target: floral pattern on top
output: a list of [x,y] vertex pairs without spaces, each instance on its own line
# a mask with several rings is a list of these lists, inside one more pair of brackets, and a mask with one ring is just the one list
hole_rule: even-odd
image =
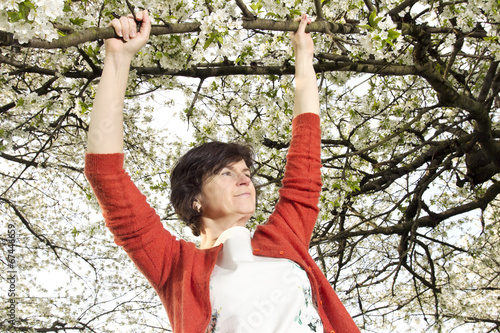
[[220,315],[221,309],[221,308],[217,309],[214,309],[212,313],[211,319],[208,327],[207,328],[206,333],[215,333],[219,331],[217,327],[217,322]]
[[[322,323],[319,317],[315,308],[313,307],[312,292],[310,285],[303,285],[298,287],[302,290],[304,296],[304,300],[305,308],[299,310],[299,312],[295,318],[295,322],[301,325],[307,326],[311,332],[323,332],[323,328]],[[304,272],[304,271],[297,263],[293,262],[294,268]]]
[[[293,323],[281,323],[277,326],[282,325],[290,329],[286,332],[323,332],[323,327],[322,322],[314,305],[312,297],[312,292],[309,280],[305,271],[296,263],[290,260],[286,259],[290,264],[293,275],[296,279],[297,284],[291,288],[297,288],[300,290],[299,294],[303,295],[303,299],[300,303],[299,308],[294,310],[296,314],[294,317]],[[223,307],[212,308],[212,313],[210,323],[205,333],[230,333],[220,329],[219,320],[224,317],[223,315],[224,311]],[[211,291],[213,291],[212,285],[210,287]]]

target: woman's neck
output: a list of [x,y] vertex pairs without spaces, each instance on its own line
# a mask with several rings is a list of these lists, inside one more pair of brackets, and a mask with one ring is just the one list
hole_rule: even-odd
[[202,221],[202,229],[200,233],[201,238],[200,249],[207,249],[213,247],[220,235],[226,230],[233,227],[238,226],[245,226],[248,219],[244,220],[239,220],[235,222],[231,222],[221,223],[220,221],[216,222],[211,220]]

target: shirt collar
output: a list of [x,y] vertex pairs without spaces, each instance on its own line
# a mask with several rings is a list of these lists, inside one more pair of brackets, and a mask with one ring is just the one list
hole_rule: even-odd
[[224,231],[218,238],[213,247],[223,244],[223,247],[219,254],[217,265],[223,268],[230,269],[236,269],[238,262],[243,262],[254,261],[251,244],[251,238],[250,231],[244,227],[240,226],[235,226]]

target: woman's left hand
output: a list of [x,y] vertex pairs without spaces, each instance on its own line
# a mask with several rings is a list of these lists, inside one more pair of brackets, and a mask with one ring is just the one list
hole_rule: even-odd
[[296,32],[291,32],[290,35],[296,59],[298,58],[308,58],[312,59],[314,54],[314,44],[312,38],[310,34],[305,32],[306,26],[313,21],[309,18],[308,18],[307,14],[303,14],[300,18],[296,18],[297,21],[300,20],[299,26]]

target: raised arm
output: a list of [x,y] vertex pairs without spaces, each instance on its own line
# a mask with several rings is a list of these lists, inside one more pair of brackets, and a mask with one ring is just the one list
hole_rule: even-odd
[[292,33],[291,37],[296,57],[296,68],[295,81],[296,87],[294,117],[292,124],[292,137],[288,151],[285,171],[280,192],[280,197],[275,209],[264,226],[259,226],[255,232],[254,239],[267,239],[272,246],[266,246],[256,240],[254,246],[262,250],[266,249],[266,253],[279,257],[280,247],[291,246],[292,252],[300,249],[307,252],[309,244],[319,211],[318,201],[322,187],[321,176],[320,142],[321,138],[318,91],[315,72],[312,64],[314,48],[313,42],[309,33],[305,33],[305,28],[310,21],[304,14],[296,33]]
[[137,33],[137,25],[132,15],[113,20],[110,24],[121,38],[114,38],[105,40],[105,55],[104,68],[94,101],[92,110],[88,135],[88,141],[87,152],[100,154],[121,153],[123,149],[123,111],[124,101],[131,61],[133,57],[148,41],[151,28],[148,12],[146,10],[136,13],[137,20],[142,22],[141,29]]
[[316,76],[312,62],[314,53],[314,44],[310,34],[305,32],[306,25],[312,22],[305,13],[301,18],[298,30],[294,33],[291,33],[292,42],[295,54],[295,93],[294,116],[304,113],[312,113],[319,114],[319,100]]
[[131,16],[113,20],[110,24],[121,38],[106,39],[106,55],[104,69],[92,110],[87,153],[85,163],[85,173],[100,205],[108,229],[113,233],[116,244],[122,247],[158,292],[164,286],[177,259],[181,245],[163,226],[160,218],[123,168],[124,161],[123,146],[123,106],[131,59],[147,42],[150,31],[150,22],[146,11],[135,14],[138,20],[142,22],[141,30],[138,34],[136,22]]

